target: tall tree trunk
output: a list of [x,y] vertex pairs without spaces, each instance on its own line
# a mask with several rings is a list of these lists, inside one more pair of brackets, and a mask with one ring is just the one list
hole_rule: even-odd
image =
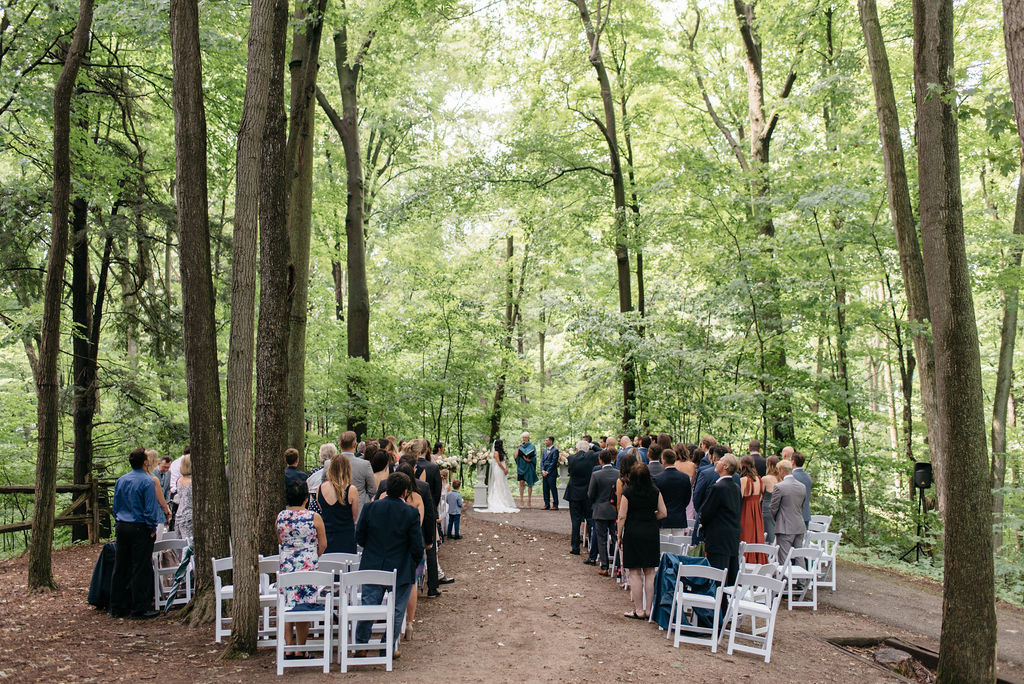
[[[290,115],[286,160],[288,190],[287,207],[287,227],[294,277],[294,290],[291,305],[288,347],[287,446],[299,449],[301,467],[305,454],[305,358],[311,228],[315,95],[324,13],[327,0],[296,0],[295,15],[301,26],[293,32],[293,47],[290,69],[291,74]],[[311,8],[311,16],[307,16],[307,5]]]
[[[1003,292],[1003,311],[1000,335],[999,357],[991,423],[992,455],[992,467],[994,494],[993,509],[995,517],[994,547],[997,551],[1002,547],[1003,535],[1002,529],[1003,495],[1001,489],[1005,484],[1007,443],[1006,436],[1007,417],[1013,373],[1013,362],[1019,304],[1019,289],[1014,278]],[[1004,0],[1004,35],[1011,92],[1018,130],[1024,154],[1024,0]],[[1015,209],[1013,233],[1020,239],[1024,239],[1024,164],[1022,164]],[[1022,258],[1021,242],[1011,249],[1009,263],[1010,269],[1019,270]]]
[[284,107],[284,79],[288,13],[288,0],[275,0],[271,50],[270,88],[261,155],[259,220],[260,282],[259,311],[256,345],[255,451],[258,480],[258,543],[261,554],[274,555],[280,546],[275,523],[277,515],[284,507],[285,478],[282,466],[286,427],[289,316],[291,309],[291,271],[289,261],[289,243],[286,225],[286,117]]
[[920,377],[922,405],[940,513],[945,511],[946,492],[943,463],[949,448],[940,442],[941,435],[936,425],[937,417],[935,399],[935,362],[929,330],[930,313],[924,266],[912,209],[897,109],[885,44],[880,28],[875,0],[858,0],[859,15],[866,46],[876,105],[886,180],[889,208],[896,238],[901,270],[908,304],[908,316],[914,327],[913,344]]
[[[227,485],[224,467],[224,445],[215,317],[215,294],[212,277],[208,207],[207,162],[207,137],[203,88],[197,0],[172,0],[170,7],[170,30],[173,66],[173,104],[175,127],[178,235],[183,314],[183,332],[190,445],[194,480],[195,538],[194,543],[197,560],[222,557],[229,554],[229,520]],[[196,588],[190,614],[192,624],[211,621],[215,613],[212,569],[208,562],[196,562]],[[232,630],[254,629],[254,621],[237,611],[239,586],[236,580],[236,599]]]
[[978,337],[963,230],[957,123],[954,107],[953,0],[914,0],[914,73],[918,139],[918,157],[923,255],[932,325],[935,366],[935,393],[940,439],[948,448],[943,464],[948,500],[957,504],[947,508],[945,519],[944,600],[937,682],[972,682],[995,680],[996,628],[993,561],[991,476],[986,458],[979,456],[987,452]]
[[[90,363],[89,343],[93,321],[92,297],[94,285],[90,271],[87,215],[88,207],[86,200],[78,196],[71,204],[72,210],[71,233],[72,275],[71,287],[72,301],[72,345],[73,349],[72,374],[74,381],[72,414],[73,420],[74,442],[73,483],[85,485],[92,472],[93,450],[92,436],[96,394],[95,379],[96,368]],[[77,524],[72,527],[72,541],[83,541],[88,538],[87,525]],[[84,506],[75,513],[85,513]]]
[[252,394],[253,372],[254,313],[258,215],[261,184],[261,140],[265,133],[271,80],[271,47],[275,22],[276,0],[254,0],[251,8],[245,94],[237,148],[233,242],[231,316],[227,375],[227,412],[231,521],[233,548],[234,616],[229,654],[255,653],[259,602],[257,559],[259,547],[258,491],[254,447]]
[[514,237],[510,234],[506,240],[506,281],[504,327],[501,350],[502,359],[501,366],[496,385],[490,418],[488,441],[491,442],[500,436],[500,432],[503,403],[506,387],[508,363],[507,359],[511,352],[511,341],[515,322],[514,313],[514,299],[513,295],[514,275],[513,259],[514,255]]
[[58,407],[59,391],[58,360],[60,345],[60,323],[65,264],[68,250],[68,217],[71,188],[70,127],[71,99],[80,66],[88,47],[93,14],[93,0],[80,0],[76,28],[60,74],[55,85],[53,101],[53,188],[51,222],[51,237],[44,291],[44,302],[38,356],[37,399],[37,427],[38,431],[35,493],[32,534],[29,548],[28,587],[32,592],[57,588],[52,575],[51,555],[54,524],[58,454]]
[[[598,80],[603,107],[603,119],[591,116],[591,121],[600,131],[608,148],[610,175],[613,187],[615,254],[620,313],[629,315],[633,310],[631,288],[631,278],[627,238],[625,182],[621,162],[621,153],[619,148],[614,100],[612,94],[610,80],[604,63],[600,46],[601,33],[606,25],[607,17],[602,18],[600,4],[596,21],[592,18],[586,0],[574,0],[578,9],[589,47],[589,60],[595,71]],[[623,359],[621,364],[623,409],[622,414],[623,429],[628,429],[635,420],[635,405],[636,383],[633,351],[628,349],[623,351]]]

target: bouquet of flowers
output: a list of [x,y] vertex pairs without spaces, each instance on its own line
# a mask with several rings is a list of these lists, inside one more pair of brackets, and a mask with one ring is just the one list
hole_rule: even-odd
[[560,451],[558,458],[558,466],[568,466],[568,454],[564,451]]
[[459,457],[455,455],[446,455],[439,458],[437,463],[440,468],[445,469],[451,472],[457,471],[461,461]]
[[483,468],[483,482],[486,483],[489,473],[489,461],[490,453],[487,448],[477,448],[471,446],[463,458],[463,462],[471,468],[475,468],[480,472],[479,468]]

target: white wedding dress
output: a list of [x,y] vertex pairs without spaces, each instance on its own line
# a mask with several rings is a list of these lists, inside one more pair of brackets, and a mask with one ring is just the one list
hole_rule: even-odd
[[490,469],[487,486],[487,508],[480,510],[485,513],[516,513],[520,511],[516,506],[510,489],[506,475],[494,457],[493,451],[489,461]]

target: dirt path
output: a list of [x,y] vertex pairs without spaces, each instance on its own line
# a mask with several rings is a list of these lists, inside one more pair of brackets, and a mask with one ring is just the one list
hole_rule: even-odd
[[[829,637],[891,635],[921,642],[916,631],[827,605],[815,613],[807,609],[780,612],[771,664],[755,656],[711,654],[708,649],[688,645],[675,650],[654,625],[622,618],[629,605],[627,595],[568,552],[568,513],[532,510],[512,517],[468,513],[463,523],[464,540],[446,543],[440,551],[441,566],[456,579],[439,599],[421,598],[414,641],[403,643],[394,673],[378,668],[358,670],[351,676],[361,682],[422,682],[426,677],[458,682],[644,681],[682,676],[693,682],[739,681],[819,682],[856,679],[858,683],[894,680],[874,667],[827,644]],[[224,662],[216,660],[222,648],[213,642],[212,628],[189,629],[168,618],[139,622],[113,619],[88,607],[84,599],[98,547],[79,547],[55,554],[56,573],[63,589],[48,596],[26,596],[24,559],[0,563],[0,681],[122,681],[148,679],[172,682],[275,681],[273,654],[267,650],[246,661]],[[337,677],[336,664],[331,675],[293,670],[279,681],[315,682]],[[868,581],[848,570],[838,597]]]

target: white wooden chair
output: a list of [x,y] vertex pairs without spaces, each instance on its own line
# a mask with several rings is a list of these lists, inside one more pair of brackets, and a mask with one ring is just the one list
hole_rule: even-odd
[[831,515],[812,515],[808,527],[808,532],[828,532],[833,518]]
[[822,553],[819,564],[819,572],[817,582],[819,587],[823,588],[827,587],[833,591],[837,589],[837,549],[843,533],[819,532],[808,532],[804,539],[808,547],[821,549]]
[[324,553],[319,557],[319,561],[326,561],[342,563],[346,563],[349,567],[349,569],[357,569],[361,559],[361,554],[357,553],[353,554],[337,552],[333,552],[331,553]]
[[174,580],[174,576],[179,566],[183,554],[190,544],[184,539],[166,539],[154,543],[151,560],[154,585],[154,602],[157,611],[163,610],[168,603],[172,606],[188,604],[192,596],[192,577],[191,566],[186,574],[184,584],[184,595],[177,591],[174,597],[168,595]]
[[212,558],[215,598],[216,603],[215,632],[215,642],[220,643],[223,637],[229,636],[231,632],[230,625],[233,618],[224,616],[224,602],[234,598],[233,585],[224,585],[223,580],[220,573],[233,570],[233,558],[229,556],[221,559]]
[[678,555],[685,555],[688,550],[685,544],[679,543],[675,543],[663,540],[660,543],[660,551],[662,555],[668,553]]
[[261,556],[258,561],[260,609],[261,614],[257,638],[257,647],[274,647],[277,642],[276,615],[277,597],[276,579],[280,565],[279,555],[265,557]]
[[778,565],[778,560],[779,549],[777,545],[767,544],[759,544],[740,542],[739,553],[740,562],[739,573],[757,573],[758,569],[762,564],[747,562],[745,555],[747,553],[761,553],[767,555],[767,562]]
[[[329,673],[331,660],[332,610],[334,574],[330,572],[312,571],[300,571],[279,574],[276,579],[277,598],[276,613],[276,630],[277,674],[282,676],[285,668],[296,667],[322,667],[324,673]],[[285,604],[285,594],[289,589],[302,585],[311,585],[319,588],[317,610],[300,610],[287,608]],[[285,641],[285,631],[292,623],[309,622],[322,624],[321,639],[308,639],[303,646],[287,647]],[[292,648],[296,650],[315,651],[321,653],[319,658],[305,658],[285,659],[285,648]]]
[[[338,613],[338,659],[343,673],[347,672],[350,665],[385,665],[387,671],[393,671],[394,630],[399,627],[394,624],[394,615],[396,595],[396,571],[363,570],[343,573],[340,577],[340,607]],[[362,605],[354,603],[352,597],[366,585],[385,586],[385,594],[380,605]],[[383,633],[375,637],[372,631],[369,642],[357,643],[356,636],[358,623],[367,621],[382,622],[386,625]],[[383,657],[377,653],[384,650]],[[374,655],[366,655],[369,650]],[[354,655],[361,652],[365,655]]]
[[[764,656],[765,663],[770,662],[775,623],[784,585],[783,581],[760,574],[740,573],[723,624],[722,638],[727,630],[729,634],[727,652],[730,656],[736,650]],[[747,618],[750,618],[750,632],[745,632],[740,629]],[[753,642],[754,646],[743,643],[737,643],[737,639]],[[765,620],[764,626],[758,627],[758,620]]]
[[[819,567],[822,550],[808,547],[791,549],[788,557],[780,569],[781,577],[786,581],[787,603],[787,610],[792,610],[793,606],[802,607],[812,607],[816,612]],[[803,588],[799,590],[794,588],[797,583],[803,583]],[[809,591],[811,595],[811,600],[805,599]],[[795,592],[798,592],[798,597],[794,599]]]
[[[679,565],[667,634],[674,636],[673,646],[677,647],[682,643],[710,646],[712,654],[716,652],[719,640],[720,611],[727,570],[701,565]],[[685,578],[703,578],[718,583],[714,595],[710,596],[686,591]],[[713,611],[713,623],[710,629],[684,620],[684,615],[695,607]],[[705,638],[693,634],[699,635],[706,634]]]

